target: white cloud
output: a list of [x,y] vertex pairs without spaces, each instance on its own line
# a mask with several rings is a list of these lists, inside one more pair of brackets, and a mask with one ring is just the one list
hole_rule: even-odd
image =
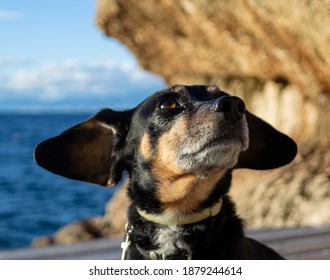
[[8,10],[0,9],[0,20],[14,20],[19,19],[23,17],[23,14],[21,12]]
[[163,83],[162,79],[152,74],[145,71],[139,67],[133,62],[122,64],[115,63],[111,61],[95,61],[88,63],[83,63],[75,59],[72,59],[60,62],[49,62],[32,68],[27,66],[10,72],[5,74],[0,72],[0,87],[1,95],[6,94],[14,94],[18,97],[21,96],[34,98],[42,101],[61,100],[68,98],[76,98],[84,96],[100,96],[117,97],[125,95],[134,95],[138,90],[151,89],[156,87],[160,88]]

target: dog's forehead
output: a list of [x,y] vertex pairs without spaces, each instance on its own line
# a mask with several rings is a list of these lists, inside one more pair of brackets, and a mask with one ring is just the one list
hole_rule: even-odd
[[155,93],[151,98],[153,97],[155,98],[166,97],[167,95],[171,95],[185,98],[185,97],[193,101],[201,101],[199,102],[211,100],[225,94],[227,94],[222,91],[217,86],[213,85],[205,86],[207,85],[194,85],[190,86],[180,85],[177,85],[170,87],[163,90]]
[[220,95],[224,95],[225,93],[220,90],[217,86],[213,85],[208,86],[200,85],[196,85],[192,86],[182,86],[184,88],[180,89],[181,85],[176,87],[179,87],[178,91],[186,91],[192,101],[208,101],[215,98],[219,97]]
[[134,110],[133,119],[132,123],[136,126],[139,126],[139,129],[142,130],[147,127],[148,122],[150,121],[150,117],[153,113],[159,102],[165,99],[178,99],[179,101],[183,101],[183,103],[189,102],[206,102],[224,95],[228,95],[228,94],[220,90],[217,86],[213,85],[206,86],[204,85],[194,85],[190,86],[180,85],[176,85],[157,92],[150,96],[136,107]]

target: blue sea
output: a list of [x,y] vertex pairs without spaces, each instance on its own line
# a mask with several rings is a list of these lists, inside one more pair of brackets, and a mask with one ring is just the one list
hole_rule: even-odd
[[54,136],[74,125],[89,118],[89,114],[7,114],[0,114],[0,250],[25,247],[29,246],[34,238],[46,235],[51,235],[61,227],[74,221],[98,215],[103,215],[106,204],[115,190],[67,179],[53,174],[36,165],[33,158],[33,150],[37,143]]

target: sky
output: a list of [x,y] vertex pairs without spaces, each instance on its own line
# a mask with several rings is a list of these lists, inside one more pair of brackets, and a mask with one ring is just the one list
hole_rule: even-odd
[[0,0],[0,112],[47,112],[51,111],[80,112],[93,112],[98,109],[106,107],[114,109],[127,109],[136,105],[147,96],[164,87],[163,79],[140,68],[135,58],[127,48],[114,39],[107,37],[97,28],[95,23],[96,9],[96,0],[53,0],[49,1],[37,0]]

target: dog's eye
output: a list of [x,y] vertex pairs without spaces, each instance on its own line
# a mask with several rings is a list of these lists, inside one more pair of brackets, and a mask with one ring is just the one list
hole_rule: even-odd
[[176,101],[173,99],[166,99],[168,100],[161,101],[158,106],[159,106],[160,109],[174,109],[180,106],[177,101]]

